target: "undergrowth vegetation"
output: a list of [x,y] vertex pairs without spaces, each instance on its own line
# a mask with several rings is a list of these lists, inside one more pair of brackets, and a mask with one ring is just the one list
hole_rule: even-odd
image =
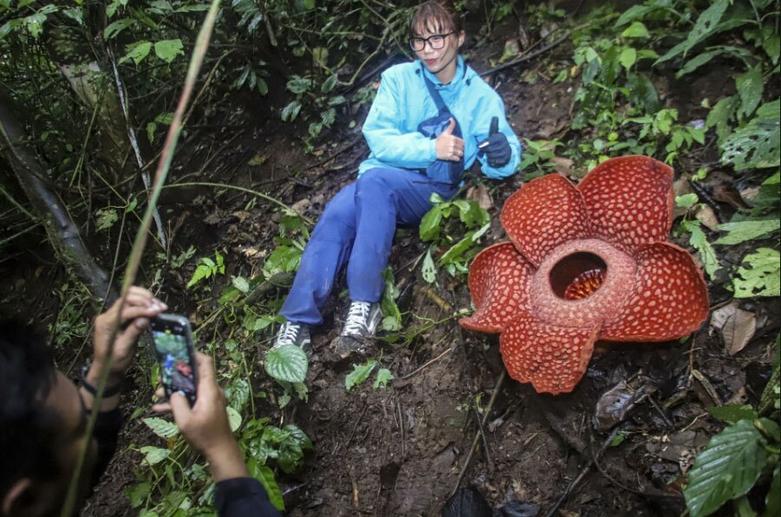
[[[550,139],[526,140],[521,172],[525,180],[566,167],[574,178],[614,155],[643,154],[663,160],[678,170],[675,235],[696,251],[713,289],[735,298],[779,297],[779,24],[781,8],[775,0],[645,0],[621,12],[607,3],[573,19],[552,7],[530,6],[523,16],[530,34],[552,24],[571,35],[565,50],[544,59],[553,84],[568,83],[574,90],[567,129]],[[49,166],[48,175],[86,236],[107,243],[114,271],[147,198],[136,179],[154,159],[168,125],[204,4],[191,0],[114,0],[104,3],[58,3],[0,0],[0,89],[25,109],[28,140]],[[234,0],[224,3],[193,120],[207,122],[236,95],[267,107],[268,115],[295,126],[303,148],[310,153],[335,126],[352,124],[373,99],[372,70],[386,58],[409,56],[404,38],[409,9],[380,1]],[[273,249],[259,251],[263,266],[252,269],[226,249],[171,249],[160,236],[146,275],[158,289],[179,278],[191,303],[201,347],[217,359],[219,382],[226,390],[231,425],[247,458],[250,473],[262,482],[275,506],[285,507],[277,477],[293,475],[316,445],[282,410],[307,401],[308,356],[296,347],[269,348],[281,319],[277,314],[311,230],[311,222],[288,207],[279,211]],[[759,406],[735,405],[712,407],[711,415],[726,424],[696,458],[683,491],[691,516],[707,515],[729,503],[743,515],[775,515],[780,509],[779,367],[777,362]],[[210,515],[213,487],[203,460],[189,450],[172,421],[149,415],[144,406],[130,416],[134,425],[147,427],[156,437],[129,446],[140,458],[133,485],[127,491],[132,506],[145,517]],[[425,286],[439,288],[452,281],[465,283],[468,263],[484,245],[492,218],[477,200],[460,196],[448,202],[436,197],[418,232],[423,244],[414,265]],[[406,347],[430,327],[454,321],[466,308],[456,308],[443,320],[431,320],[399,309],[401,289],[389,267],[383,301],[383,340],[392,347]],[[55,344],[79,348],[87,331],[84,287],[71,278],[55,290],[62,308],[50,326]],[[354,366],[344,379],[345,390],[391,389],[394,374],[378,356]],[[728,174],[739,189],[742,204],[728,220],[722,220],[705,185],[712,174]],[[17,187],[2,188],[3,223],[10,234],[0,246],[36,228],[38,221],[12,199]],[[689,107],[674,103],[669,90],[690,84],[711,68],[729,75],[726,87],[690,91]],[[513,12],[514,3],[500,2],[486,9],[481,39]],[[145,361],[137,376],[150,392],[158,379],[156,368]],[[747,495],[761,486],[761,505]]]

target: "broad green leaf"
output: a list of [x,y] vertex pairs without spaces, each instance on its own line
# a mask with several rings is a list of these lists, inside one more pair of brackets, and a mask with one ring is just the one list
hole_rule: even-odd
[[760,220],[753,220],[725,223],[719,225],[718,230],[729,232],[714,242],[718,245],[735,245],[747,241],[760,238],[778,230],[781,228],[781,221],[775,218]]
[[153,431],[158,436],[162,438],[171,438],[179,434],[179,429],[175,423],[156,417],[142,419],[143,423]]
[[747,405],[729,404],[731,405],[716,406],[708,408],[708,411],[712,417],[726,423],[733,424],[741,420],[748,420],[753,421],[758,415],[751,405]]
[[270,502],[280,511],[285,510],[283,495],[277,483],[273,470],[267,466],[261,463],[257,460],[253,458],[248,461],[248,469],[253,477],[259,481],[265,490]]
[[308,359],[306,353],[298,346],[292,344],[288,344],[272,348],[266,352],[265,363],[265,371],[273,378],[280,381],[293,383],[304,382],[308,368]]
[[199,264],[196,268],[191,278],[185,287],[190,288],[197,284],[202,280],[208,278],[212,275],[212,269],[209,265],[205,264]]
[[741,100],[741,104],[738,110],[738,116],[742,118],[750,116],[754,111],[762,100],[763,84],[761,66],[758,65],[751,68],[746,72],[736,77],[736,89]]
[[268,94],[268,84],[263,78],[257,77],[256,82],[256,87],[259,93],[264,96]]
[[131,507],[136,508],[140,506],[151,492],[151,484],[148,482],[142,482],[131,486],[125,493],[130,501]]
[[166,40],[162,40],[155,43],[154,46],[155,53],[157,57],[170,64],[178,55],[184,55],[183,45],[180,39],[176,39]]
[[646,38],[650,36],[650,34],[645,25],[639,21],[635,21],[621,33],[621,36],[625,38]]
[[296,75],[293,75],[287,82],[287,89],[295,94],[302,94],[312,89],[313,85],[313,81],[309,78]]
[[247,279],[241,276],[232,276],[232,285],[241,292],[245,294],[249,292],[250,287],[249,283]]
[[291,122],[296,119],[302,107],[301,102],[297,100],[293,100],[287,105],[283,109],[281,113],[281,119],[287,122]]
[[118,35],[122,31],[136,24],[136,20],[131,18],[122,18],[113,22],[107,26],[104,30],[104,38],[108,40],[112,39]]
[[737,275],[733,279],[734,294],[735,298],[766,297],[780,296],[781,292],[781,277],[780,273],[781,267],[781,262],[778,251],[770,248],[761,248],[746,256],[737,271]]
[[635,5],[626,10],[619,18],[616,23],[616,27],[621,27],[635,20],[644,18],[647,14],[663,7],[652,3],[650,5],[646,3],[641,5]]
[[166,459],[170,455],[170,450],[162,448],[151,446],[140,447],[140,451],[144,456],[143,462],[148,465],[154,465]]
[[236,378],[225,390],[225,394],[229,405],[239,412],[241,412],[249,400],[250,396],[250,387],[248,381],[243,378]]
[[71,19],[80,25],[84,24],[83,16],[84,14],[83,8],[79,7],[76,7],[63,10],[63,14],[70,19]]
[[438,204],[432,207],[422,218],[419,228],[419,234],[422,241],[427,242],[438,240],[443,217],[442,210],[442,206]]
[[765,104],[758,109],[754,118],[744,127],[735,131],[721,145],[722,152],[721,161],[725,163],[730,163],[739,171],[754,168],[762,168],[777,167],[781,161],[779,148],[781,141],[781,132],[779,128],[779,99]]
[[696,193],[683,194],[685,195],[676,196],[675,201],[676,206],[678,207],[687,209],[690,208],[699,202],[699,199]]
[[776,516],[781,515],[781,467],[777,465],[774,470],[772,479],[769,490],[766,496],[766,511],[765,515],[770,516]]
[[738,99],[734,96],[729,96],[721,99],[716,104],[709,112],[706,121],[706,128],[715,127],[719,142],[723,142],[730,132],[730,128],[729,121],[734,117],[738,104]]
[[422,264],[422,276],[425,281],[430,284],[434,283],[436,280],[436,267],[431,255],[431,250],[430,247],[427,251]]
[[625,47],[621,52],[619,56],[619,61],[624,68],[628,70],[634,65],[637,59],[637,53],[635,49],[631,47]]
[[383,388],[387,387],[388,384],[394,377],[388,369],[384,368],[380,368],[377,372],[373,385],[373,389]]
[[105,208],[97,211],[96,230],[101,231],[109,229],[117,222],[119,218],[118,214],[116,209],[111,208]]
[[294,246],[281,245],[275,248],[266,260],[263,267],[264,275],[268,278],[278,273],[293,272],[297,270],[299,266],[302,254],[301,250]]
[[751,59],[752,54],[744,48],[729,46],[719,46],[698,54],[687,62],[676,74],[676,78],[680,78],[696,70],[709,62],[714,58],[721,55],[730,55],[745,60]]
[[691,517],[706,516],[715,511],[728,501],[746,494],[758,479],[767,462],[767,454],[765,448],[765,440],[750,421],[742,420],[729,426],[712,438],[707,446],[696,458],[693,468],[689,473],[688,486],[683,492]]
[[353,365],[353,369],[345,378],[345,386],[348,392],[354,387],[366,381],[369,377],[373,370],[377,365],[377,361],[373,359],[370,359],[359,365]]
[[119,61],[120,64],[132,60],[137,65],[141,63],[147,56],[151,50],[152,46],[152,43],[148,41],[142,41],[129,45],[130,49]]
[[682,223],[683,228],[690,233],[690,237],[689,242],[691,246],[697,250],[699,256],[703,266],[709,278],[713,278],[715,274],[721,267],[714,250],[701,228],[701,222],[693,220],[691,221],[686,221]]
[[657,64],[673,58],[682,53],[685,55],[692,47],[712,34],[716,31],[719,22],[730,4],[730,0],[715,0],[707,9],[701,13],[692,29],[689,33],[687,39],[672,48],[656,62]]
[[150,144],[154,142],[154,139],[156,134],[157,124],[153,122],[148,122],[146,125],[146,132],[148,140]]
[[381,310],[384,317],[382,321],[382,327],[384,331],[395,332],[401,328],[401,313],[396,303],[396,300],[400,294],[398,289],[395,284],[395,280],[392,268],[388,267],[383,271],[383,276],[385,287],[383,291],[381,302]]
[[236,432],[241,426],[242,418],[239,412],[231,406],[227,406],[226,411],[227,411],[229,426],[232,432]]

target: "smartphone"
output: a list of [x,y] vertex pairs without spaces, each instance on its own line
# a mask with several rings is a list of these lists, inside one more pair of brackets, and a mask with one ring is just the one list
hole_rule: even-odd
[[150,323],[150,327],[156,355],[160,368],[161,381],[167,397],[178,391],[183,392],[192,406],[196,399],[197,376],[194,355],[194,348],[191,329],[188,319],[182,315],[163,313],[152,319]]

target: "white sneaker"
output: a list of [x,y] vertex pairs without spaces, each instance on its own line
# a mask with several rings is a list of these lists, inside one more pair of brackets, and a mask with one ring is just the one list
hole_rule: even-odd
[[286,321],[282,326],[279,331],[273,347],[277,347],[285,345],[294,345],[299,347],[308,354],[311,352],[311,340],[309,326],[302,324],[297,324],[292,322]]
[[379,303],[375,303],[359,301],[353,301],[350,305],[343,329],[340,335],[343,337],[365,338],[369,338],[373,337],[382,318],[382,314]]

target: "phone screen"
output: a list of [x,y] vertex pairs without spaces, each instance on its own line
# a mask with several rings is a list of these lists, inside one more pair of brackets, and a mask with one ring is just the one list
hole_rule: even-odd
[[195,399],[196,387],[196,381],[192,358],[192,346],[189,340],[189,331],[180,323],[159,319],[152,324],[151,331],[158,361],[160,365],[161,381],[168,396],[177,391],[182,391],[192,403]]

